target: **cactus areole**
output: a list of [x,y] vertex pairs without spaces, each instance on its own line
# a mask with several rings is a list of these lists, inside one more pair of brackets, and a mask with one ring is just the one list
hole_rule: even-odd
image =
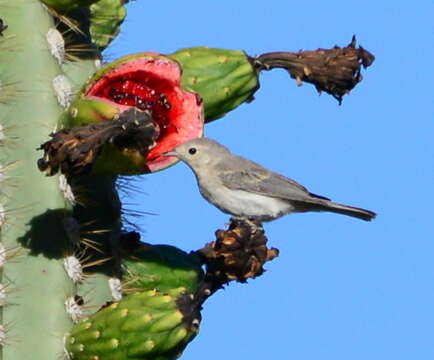
[[[121,172],[128,174],[154,172],[165,168],[173,164],[177,161],[174,157],[166,157],[162,154],[191,139],[202,136],[204,119],[202,101],[198,94],[186,91],[181,86],[181,69],[177,62],[154,53],[143,53],[124,57],[106,66],[97,72],[87,83],[80,94],[71,106],[69,112],[70,127],[102,121],[109,121],[124,111],[134,107],[141,111],[148,111],[151,115],[157,129],[156,133],[155,144],[146,156],[128,148],[123,151],[110,150],[103,158],[105,163],[111,159],[118,164],[114,165],[119,169],[119,162],[125,162],[125,166],[121,166]],[[103,172],[110,172],[110,164],[98,165],[96,169],[103,168]]]

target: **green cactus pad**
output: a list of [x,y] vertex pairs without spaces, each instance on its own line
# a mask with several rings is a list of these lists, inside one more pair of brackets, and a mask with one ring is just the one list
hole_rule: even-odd
[[65,339],[65,349],[71,359],[82,360],[94,359],[107,360],[169,360],[177,358],[189,342],[197,335],[200,318],[200,314],[191,299],[182,289],[178,289],[176,296],[154,290],[137,293],[128,296],[121,301],[107,306],[88,318],[84,319],[74,327]]
[[175,247],[164,245],[149,245],[143,244],[129,256],[123,259],[124,273],[123,278],[126,288],[130,288],[134,291],[149,289],[156,289],[160,291],[170,291],[170,289],[183,288],[188,292],[192,293],[196,291],[199,284],[203,277],[203,272],[200,261],[195,255],[189,254]]
[[61,12],[67,12],[76,9],[84,7],[87,7],[99,1],[100,0],[41,0],[43,3],[49,7]]
[[[84,86],[71,105],[65,123],[65,127],[74,127],[102,121],[112,120],[115,116],[133,107],[141,111],[149,111],[158,129],[156,144],[145,157],[139,152],[111,149],[106,149],[107,155],[104,159],[104,164],[95,166],[95,173],[101,168],[104,173],[123,174],[130,174],[146,173],[161,170],[177,162],[175,157],[162,156],[163,153],[188,140],[202,136],[204,115],[202,101],[197,94],[184,90],[181,86],[181,69],[178,63],[166,57],[153,53],[142,53],[128,56],[107,65],[95,73]],[[110,158],[122,162],[121,166]],[[128,168],[128,163],[132,164],[132,168]]]
[[204,101],[205,107],[205,121],[208,122],[220,118],[243,103],[252,99],[253,95],[259,87],[258,77],[257,73],[245,52],[232,50],[203,47],[194,47],[182,49],[170,55],[171,58],[177,61],[181,64],[183,70],[182,85],[185,89],[199,93]]
[[126,16],[126,9],[121,0],[101,0],[90,6],[91,17],[90,20],[90,33],[93,41],[98,47],[100,51],[104,50],[117,35],[120,31],[120,27]]

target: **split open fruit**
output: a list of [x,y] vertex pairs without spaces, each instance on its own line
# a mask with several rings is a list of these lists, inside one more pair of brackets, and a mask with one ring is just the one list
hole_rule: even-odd
[[116,172],[130,174],[152,172],[166,168],[176,162],[177,158],[162,156],[162,154],[191,139],[202,136],[203,130],[204,117],[202,100],[198,94],[184,90],[181,86],[181,80],[182,70],[177,62],[155,53],[141,53],[122,58],[106,66],[97,72],[86,84],[77,98],[69,109],[69,127],[104,121],[110,121],[117,117],[124,111],[134,107],[141,111],[149,112],[156,126],[155,144],[145,156],[134,149],[122,149],[106,148],[95,167],[110,173],[111,165],[107,162],[115,162]]

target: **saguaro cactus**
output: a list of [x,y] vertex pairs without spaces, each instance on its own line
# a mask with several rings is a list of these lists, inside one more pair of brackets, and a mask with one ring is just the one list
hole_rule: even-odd
[[351,42],[348,47],[297,53],[269,53],[253,58],[240,51],[199,47],[180,50],[170,55],[144,53],[127,56],[101,69],[101,52],[116,35],[125,16],[124,0],[0,0],[0,318],[0,359],[19,359],[46,360],[64,358],[103,360],[143,359],[156,360],[175,359],[196,334],[200,320],[200,310],[206,298],[232,280],[241,281],[263,274],[263,264],[277,256],[277,250],[267,248],[264,233],[242,222],[232,222],[228,231],[217,231],[217,240],[190,255],[177,248],[139,243],[136,233],[122,233],[121,206],[116,189],[116,176],[161,170],[175,161],[162,158],[163,153],[184,140],[202,135],[204,121],[215,120],[250,99],[259,87],[258,76],[262,70],[283,66],[298,81],[312,82],[320,90],[325,90],[339,99],[360,81],[360,66],[370,66],[374,57]]

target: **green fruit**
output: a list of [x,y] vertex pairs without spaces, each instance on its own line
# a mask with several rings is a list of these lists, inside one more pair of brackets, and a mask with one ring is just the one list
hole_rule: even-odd
[[205,114],[206,122],[218,119],[244,102],[248,101],[253,99],[253,95],[259,87],[258,75],[249,57],[245,52],[232,50],[203,47],[194,47],[179,50],[168,56],[179,62],[183,70],[182,80],[181,84],[184,89],[198,93],[203,99],[205,106]]
[[143,244],[129,256],[123,259],[124,271],[123,279],[127,287],[137,291],[156,289],[159,291],[168,291],[175,288],[184,288],[187,292],[192,293],[196,291],[199,284],[203,277],[203,272],[200,261],[195,255],[189,254],[173,246],[161,245],[151,245]]
[[98,47],[100,51],[104,50],[118,34],[120,30],[120,26],[126,17],[126,9],[121,0],[101,0],[90,6],[91,17],[90,18],[90,33],[93,41]]
[[190,296],[179,289],[170,295],[154,290],[129,295],[119,302],[113,303],[88,318],[84,319],[74,327],[65,339],[65,348],[71,358],[77,360],[153,360],[157,359],[164,360],[176,359],[191,340],[197,335],[200,318],[200,314]]

